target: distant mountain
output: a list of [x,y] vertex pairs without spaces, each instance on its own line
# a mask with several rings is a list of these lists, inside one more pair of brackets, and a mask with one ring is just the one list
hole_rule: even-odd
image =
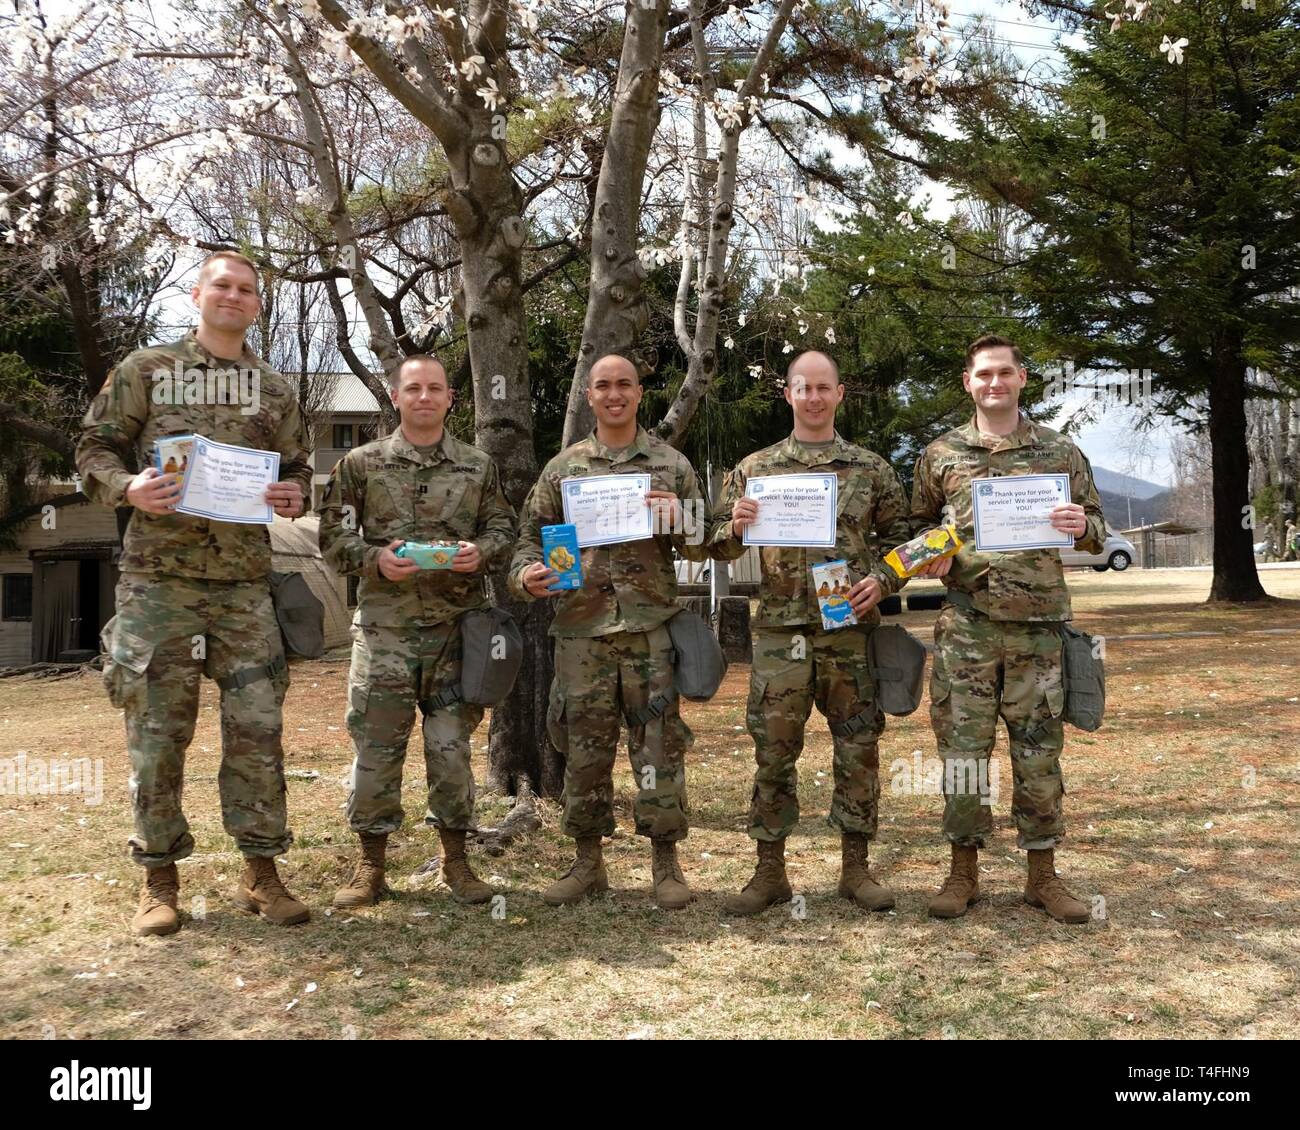
[[1107,523],[1116,531],[1165,520],[1169,517],[1168,511],[1169,491],[1165,490],[1149,498],[1142,499],[1099,488],[1099,493]]
[[1135,501],[1149,499],[1168,490],[1167,486],[1156,484],[1098,466],[1093,466],[1094,478],[1099,491],[1106,492],[1119,496],[1129,496]]

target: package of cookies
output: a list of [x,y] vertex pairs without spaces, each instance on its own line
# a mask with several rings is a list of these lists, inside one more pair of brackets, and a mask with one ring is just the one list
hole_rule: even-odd
[[831,630],[856,624],[858,621],[849,601],[849,594],[854,584],[846,560],[835,560],[811,566],[814,587],[820,608],[823,630]]
[[555,524],[541,527],[542,562],[560,578],[549,587],[553,590],[578,589],[582,587],[581,556],[575,524]]
[[884,560],[900,578],[911,577],[918,570],[932,561],[952,556],[958,552],[963,544],[952,525],[928,530],[887,553]]
[[393,554],[400,558],[407,558],[413,561],[423,569],[450,569],[459,547],[458,542],[441,542],[431,543],[405,542]]

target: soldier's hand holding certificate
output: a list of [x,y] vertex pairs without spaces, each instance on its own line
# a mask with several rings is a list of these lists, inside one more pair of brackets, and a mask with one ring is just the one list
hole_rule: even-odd
[[579,546],[584,547],[642,540],[653,536],[652,509],[647,503],[647,493],[650,489],[651,476],[647,474],[616,474],[570,478],[561,480],[561,488],[565,522],[576,527]]
[[1064,474],[1005,476],[972,480],[971,486],[976,548],[977,552],[989,552],[1074,547],[1075,535],[1059,528],[1052,521],[1053,510],[1071,503],[1069,475]]
[[743,528],[743,545],[770,546],[835,547],[837,543],[837,512],[838,478],[833,474],[794,474],[753,477],[746,482],[746,497],[757,501],[757,518]]
[[270,524],[274,516],[274,504],[267,499],[268,488],[277,482],[280,459],[279,452],[252,449],[216,442],[197,435],[192,437],[180,500],[174,508],[177,512],[223,521],[254,524]]

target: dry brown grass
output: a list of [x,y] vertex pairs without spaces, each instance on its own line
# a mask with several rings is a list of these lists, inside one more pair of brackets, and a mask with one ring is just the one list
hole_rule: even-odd
[[[350,755],[341,722],[346,665],[322,662],[297,666],[286,712],[287,765],[320,770],[319,780],[290,780],[290,811],[298,842],[281,871],[316,912],[308,927],[277,931],[230,908],[224,896],[239,867],[217,809],[215,697],[207,687],[187,779],[187,805],[198,849],[181,867],[183,907],[201,896],[207,912],[170,939],[133,940],[126,932],[140,875],[123,855],[130,828],[121,724],[95,679],[0,682],[0,749],[50,758],[85,755],[105,758],[105,803],[87,808],[78,797],[0,797],[0,1030],[7,1034],[85,1037],[744,1036],[1059,1036],[1108,1038],[1296,1035],[1300,805],[1300,634],[1249,634],[1260,629],[1300,628],[1300,604],[1250,611],[1196,607],[1196,578],[1072,574],[1082,624],[1107,633],[1110,712],[1099,734],[1068,732],[1065,760],[1069,836],[1057,862],[1078,894],[1104,896],[1106,917],[1079,928],[1055,924],[1020,901],[1023,868],[1007,815],[1010,770],[1001,738],[1003,793],[995,845],[981,856],[986,900],[958,922],[927,921],[923,902],[942,874],[939,797],[890,795],[890,760],[933,750],[925,709],[891,724],[882,743],[882,824],[873,862],[900,895],[895,914],[867,916],[834,897],[839,843],[823,819],[831,791],[829,735],[815,714],[799,778],[804,817],[790,845],[792,879],[806,898],[806,918],[777,907],[755,920],[727,921],[719,914],[723,894],[744,884],[752,862],[744,827],[752,749],[742,724],[747,669],[734,668],[714,704],[686,706],[697,740],[689,768],[694,826],[682,859],[700,900],[677,916],[655,910],[649,896],[648,846],[629,834],[632,778],[624,762],[617,773],[620,834],[606,847],[614,889],[609,896],[566,911],[546,908],[539,891],[568,861],[553,806],[545,806],[543,829],[502,857],[477,861],[507,895],[505,919],[451,903],[444,891],[405,878],[436,849],[420,822],[422,792],[414,749],[406,786],[407,823],[394,856],[396,897],[360,914],[322,913],[352,854],[340,809]],[[1122,641],[1120,635],[1156,630],[1230,632],[1210,638]],[[1300,597],[1300,570],[1264,574],[1270,592]],[[509,802],[484,796],[483,822],[497,821]],[[907,616],[923,634],[933,614]]]

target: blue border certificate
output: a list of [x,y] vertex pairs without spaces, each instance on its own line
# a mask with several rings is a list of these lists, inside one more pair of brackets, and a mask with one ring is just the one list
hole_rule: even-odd
[[225,444],[196,435],[190,465],[185,477],[181,499],[176,508],[177,512],[228,522],[269,525],[274,520],[274,507],[263,500],[266,488],[278,480],[280,453]]
[[743,545],[835,548],[837,542],[838,477],[833,473],[810,473],[754,477],[747,480],[745,494],[759,502],[759,515],[755,522],[744,529],[742,540]]
[[646,501],[646,494],[651,488],[650,474],[636,473],[574,477],[561,480],[561,492],[565,522],[576,527],[579,546],[584,548],[646,539],[653,536],[652,512]]
[[1053,529],[1048,516],[1053,508],[1071,501],[1069,476],[1065,474],[1042,475],[1014,475],[972,480],[971,485],[976,552],[993,552],[1074,547],[1074,535]]

